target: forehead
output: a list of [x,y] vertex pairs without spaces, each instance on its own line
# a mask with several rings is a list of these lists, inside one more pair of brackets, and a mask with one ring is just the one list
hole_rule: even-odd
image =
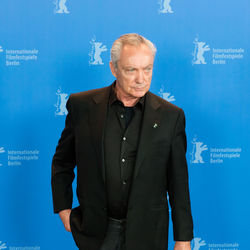
[[123,47],[120,54],[120,59],[119,61],[123,64],[148,64],[153,63],[154,58],[153,54],[151,50],[147,45],[143,44],[137,46],[133,45],[127,45],[127,44],[123,46]]

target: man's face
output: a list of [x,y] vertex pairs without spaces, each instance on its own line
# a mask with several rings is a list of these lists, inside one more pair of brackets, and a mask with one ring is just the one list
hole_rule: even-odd
[[124,96],[134,98],[138,98],[144,96],[147,91],[149,90],[151,82],[154,58],[152,51],[145,45],[143,44],[138,47],[129,45],[124,46],[121,51],[120,58],[117,63],[117,69],[110,61],[110,67],[113,74],[116,77],[117,91]]

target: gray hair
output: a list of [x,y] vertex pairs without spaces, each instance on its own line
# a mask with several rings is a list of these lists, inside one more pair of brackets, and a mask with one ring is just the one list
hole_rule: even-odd
[[128,45],[136,46],[137,47],[143,44],[145,44],[152,52],[153,56],[155,56],[156,52],[156,48],[154,44],[150,41],[144,37],[136,33],[129,33],[121,36],[113,43],[111,50],[111,60],[115,68],[117,68],[117,63],[120,58],[120,54],[123,47],[123,46]]

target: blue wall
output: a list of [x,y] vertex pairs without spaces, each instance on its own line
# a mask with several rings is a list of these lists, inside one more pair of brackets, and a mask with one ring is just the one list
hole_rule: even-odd
[[[51,172],[51,160],[65,120],[65,103],[70,93],[106,86],[110,84],[114,79],[109,70],[110,49],[114,40],[124,33],[137,32],[154,42],[158,50],[156,56],[151,91],[184,109],[186,116],[186,128],[188,143],[187,159],[189,164],[190,190],[194,221],[195,239],[192,243],[192,249],[231,249],[249,250],[248,238],[250,218],[249,180],[250,176],[249,161],[250,121],[249,110],[250,104],[249,59],[250,37],[249,33],[250,17],[250,1],[214,0],[195,1],[173,0],[132,1],[98,0],[75,1],[71,0],[39,0],[35,1],[1,0],[0,5],[0,188],[1,203],[0,208],[0,249],[14,249],[19,246],[25,249],[67,250],[75,248],[72,237],[64,228],[58,216],[53,214],[52,199],[50,184]],[[171,233],[169,245],[174,246]]]

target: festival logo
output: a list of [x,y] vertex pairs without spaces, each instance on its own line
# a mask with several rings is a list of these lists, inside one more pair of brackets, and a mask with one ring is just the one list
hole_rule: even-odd
[[164,86],[162,85],[159,92],[158,92],[160,96],[161,97],[165,100],[169,102],[174,102],[176,100],[174,96],[172,95],[170,94],[172,93],[166,92],[164,90]]
[[55,6],[54,13],[61,14],[68,14],[70,13],[67,8],[66,4],[67,0],[54,0],[54,2],[53,2]]
[[[23,149],[14,150],[10,149],[6,150],[2,147],[0,149],[0,154],[5,152],[6,151],[6,154],[4,154],[4,157],[6,161],[6,166],[13,167],[18,166],[22,166],[29,162],[31,162],[38,161],[39,159],[40,151],[36,149],[27,149],[29,150]],[[2,164],[0,164],[0,166],[5,166]]]
[[6,57],[6,66],[19,66],[23,63],[25,63],[29,61],[37,61],[38,59],[39,50],[37,49],[10,49],[6,48],[5,51]]
[[204,57],[204,53],[210,50],[210,48],[208,44],[207,46],[205,42],[201,42],[197,39],[199,38],[195,38],[194,42],[195,46],[193,53],[192,52],[193,57],[192,64],[206,64],[205,58]]
[[[4,147],[0,147],[0,154],[5,153],[5,151]],[[2,162],[1,164],[0,162],[0,166],[3,166]]]
[[239,250],[240,244],[236,242],[232,243],[216,243],[206,242],[199,237],[195,237],[191,242],[191,249],[194,250],[202,250],[204,246],[207,246],[203,249],[216,250]]
[[55,115],[58,116],[60,116],[67,115],[68,111],[67,113],[66,104],[68,99],[68,95],[67,93],[63,93],[61,89],[61,88],[60,86],[56,93],[57,97],[57,102],[54,106],[56,107]]
[[202,154],[203,151],[208,150],[208,149],[207,145],[204,145],[204,143],[197,140],[197,137],[194,137],[191,143],[193,144],[192,152],[190,153],[191,155],[191,163],[195,163],[196,164],[201,163],[205,163],[201,154]]
[[171,0],[159,0],[160,7],[159,12],[159,13],[163,13],[165,14],[170,13],[170,14],[174,13],[170,5]]
[[[242,147],[221,147],[211,146],[209,147],[202,142],[198,140],[196,136],[195,136],[191,142],[193,144],[192,149],[190,153],[191,157],[190,162],[194,164],[202,164],[206,163],[215,164],[222,164],[226,161],[234,159],[240,159],[242,151]],[[204,161],[203,156],[203,152],[208,150],[210,154],[206,154],[206,161]]]
[[200,238],[195,237],[192,241],[192,246],[193,246],[192,250],[199,250],[200,248],[201,247],[206,245],[205,241]]
[[[15,250],[19,249],[26,250],[39,250],[41,249],[40,246],[9,246],[8,249],[11,250]],[[6,243],[2,243],[2,241],[0,241],[0,250],[5,249],[7,249]]]
[[0,48],[0,52],[3,52],[3,49],[1,45]]
[[[244,58],[244,52],[245,52],[243,48],[209,48],[211,47],[204,42],[200,41],[199,42],[198,36],[197,36],[194,41],[194,49],[192,53],[193,58],[192,61],[192,65],[196,64],[207,64],[207,63],[211,64],[222,65],[232,61],[241,60]],[[211,53],[207,54],[205,54],[205,52],[211,51]],[[204,53],[206,56],[205,58]]]
[[0,250],[2,249],[6,249],[7,248],[6,243],[2,243],[2,241],[0,241]]
[[101,57],[101,53],[107,51],[107,47],[100,42],[96,42],[96,37],[92,38],[90,42],[91,46],[91,52],[89,53],[90,59],[89,64],[92,65],[102,65],[104,64]]

